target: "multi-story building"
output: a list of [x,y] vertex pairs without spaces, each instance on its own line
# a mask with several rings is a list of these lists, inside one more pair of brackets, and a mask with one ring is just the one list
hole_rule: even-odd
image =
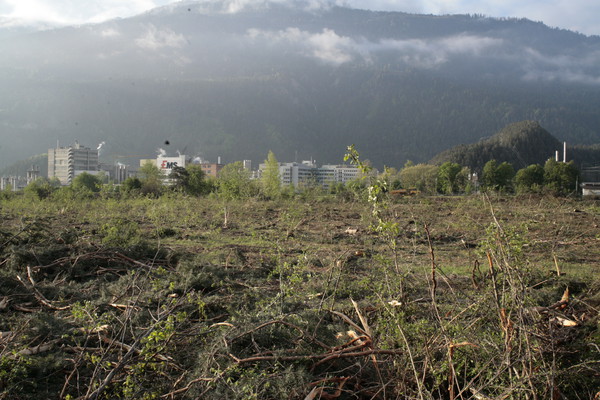
[[98,150],[82,146],[76,141],[74,145],[67,147],[59,147],[48,149],[48,178],[56,177],[62,185],[69,185],[77,174],[85,172],[92,174],[98,174]]
[[327,190],[332,183],[346,183],[353,180],[358,179],[361,175],[359,170],[356,166],[342,165],[324,165],[317,169],[317,179]]
[[316,165],[309,161],[304,161],[301,163],[279,163],[279,172],[281,181],[283,185],[292,185],[296,187],[304,185],[314,185],[317,183],[316,178]]
[[223,164],[217,163],[213,163],[203,162],[198,164],[201,168],[204,173],[208,176],[215,177],[217,177],[219,172],[223,167]]
[[[313,161],[304,161],[301,163],[279,163],[279,173],[282,185],[292,185],[295,187],[304,186],[319,185],[327,189],[333,184],[338,183],[345,183],[351,181],[360,177],[360,173],[357,167],[346,165],[324,165],[320,167],[316,166]],[[258,176],[261,176],[267,165],[263,163],[259,165],[259,171]]]

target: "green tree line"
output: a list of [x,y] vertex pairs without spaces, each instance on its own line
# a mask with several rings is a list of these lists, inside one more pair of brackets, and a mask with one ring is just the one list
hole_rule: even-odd
[[[259,179],[253,179],[251,171],[246,170],[240,161],[225,165],[216,177],[207,176],[199,165],[191,164],[185,167],[176,167],[167,178],[155,164],[149,163],[142,166],[135,177],[129,177],[120,185],[106,182],[105,175],[78,174],[69,186],[61,186],[57,179],[39,178],[24,188],[24,196],[41,199],[53,197],[88,198],[96,196],[122,196],[127,197],[138,196],[157,197],[171,193],[177,193],[189,196],[213,196],[227,201],[255,197],[267,199],[315,195],[332,195],[348,199],[364,197],[365,182],[360,179],[346,183],[332,183],[327,190],[319,186],[310,184],[295,188],[281,185],[278,162],[273,152],[269,151],[265,164],[265,168]],[[535,163],[516,171],[511,163],[493,159],[486,162],[480,174],[473,173],[470,168],[449,161],[439,165],[406,163],[402,169],[386,168],[378,176],[386,185],[387,190],[410,189],[426,194],[467,194],[479,191],[509,193],[544,193],[561,196],[577,192],[579,171],[573,162],[564,163],[549,159],[543,166]],[[6,190],[2,196],[11,196]]]

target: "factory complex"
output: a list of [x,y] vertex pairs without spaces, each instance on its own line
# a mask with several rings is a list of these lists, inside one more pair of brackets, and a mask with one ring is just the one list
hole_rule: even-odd
[[[176,167],[186,168],[189,164],[199,165],[207,176],[216,177],[224,165],[219,157],[216,163],[208,162],[197,157],[192,158],[182,154],[175,156],[168,156],[163,149],[156,158],[144,158],[139,160],[139,165],[132,166],[116,161],[111,164],[101,163],[99,157],[100,146],[96,149],[81,145],[76,141],[72,146],[48,148],[48,170],[47,177],[51,179],[55,178],[64,186],[70,185],[75,177],[83,173],[106,177],[106,180],[118,184],[129,178],[137,175],[140,167],[148,163],[154,164],[165,175],[165,184],[169,182],[168,177]],[[311,185],[317,185],[326,188],[333,184],[344,183],[358,178],[360,174],[358,168],[348,165],[337,165],[329,164],[318,166],[314,160],[299,162],[279,163],[279,176],[283,185],[291,185],[295,187]],[[19,190],[41,176],[39,166],[32,166],[28,172],[26,178],[12,176],[0,178],[0,190],[4,190],[10,187],[14,190]],[[243,160],[243,167],[248,170],[252,178],[260,179],[266,166],[263,162],[257,170],[252,170],[252,164],[250,160]]]

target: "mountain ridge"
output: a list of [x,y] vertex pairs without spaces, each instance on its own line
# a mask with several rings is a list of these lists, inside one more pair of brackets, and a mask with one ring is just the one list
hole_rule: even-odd
[[[401,166],[407,159],[426,161],[444,149],[494,134],[509,123],[536,119],[557,136],[572,143],[591,144],[600,142],[600,69],[600,38],[547,27],[541,23],[520,19],[492,19],[479,16],[429,16],[405,13],[364,11],[338,7],[309,11],[285,6],[209,16],[198,11],[202,3],[186,2],[125,19],[24,35],[0,43],[0,87],[7,88],[0,97],[0,161],[4,166],[19,158],[44,152],[58,141],[71,144],[75,139],[91,147],[106,140],[105,156],[154,153],[167,138],[172,144],[172,151],[183,150],[210,159],[262,161],[272,149],[281,161],[312,157],[325,162],[340,162],[346,145],[353,143],[377,165]],[[19,143],[10,143],[9,137],[20,137]]]

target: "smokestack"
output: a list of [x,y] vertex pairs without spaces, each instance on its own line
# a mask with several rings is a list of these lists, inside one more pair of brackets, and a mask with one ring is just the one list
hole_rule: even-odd
[[97,147],[98,156],[102,155],[101,154],[101,151],[104,145],[105,145],[105,141],[102,141]]
[[558,162],[559,162],[559,151],[557,151],[559,150],[555,151],[555,161]]
[[566,163],[567,161],[566,153],[567,151],[567,145],[566,140],[563,144],[563,162]]
[[218,155],[217,164],[221,164],[221,157],[219,156]]

